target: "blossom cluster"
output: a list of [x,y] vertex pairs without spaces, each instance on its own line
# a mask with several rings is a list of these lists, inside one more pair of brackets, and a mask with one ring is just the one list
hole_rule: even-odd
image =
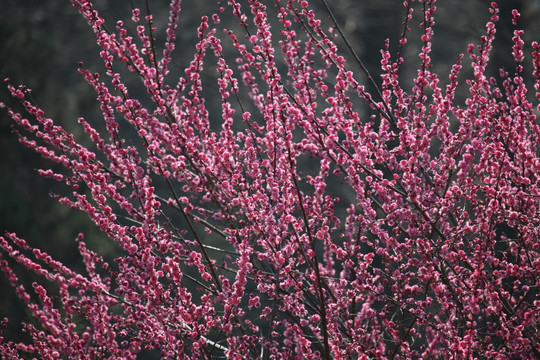
[[[0,337],[0,352],[4,358],[135,359],[146,349],[171,359],[279,359],[540,358],[540,129],[537,118],[540,96],[540,52],[538,42],[527,55],[517,11],[513,11],[515,68],[489,76],[488,65],[499,18],[497,2],[491,3],[484,35],[457,58],[447,78],[434,73],[430,55],[436,12],[435,0],[404,1],[403,35],[394,53],[388,41],[381,51],[380,78],[373,78],[356,54],[336,45],[348,41],[330,10],[318,14],[308,0],[246,1],[229,0],[200,22],[191,61],[177,80],[171,77],[181,0],[172,0],[163,44],[158,42],[158,31],[149,8],[132,10],[133,27],[120,21],[110,26],[89,0],[71,0],[95,32],[105,70],[101,75],[80,67],[80,73],[96,92],[104,119],[99,126],[82,117],[78,121],[89,138],[79,140],[59,126],[31,101],[28,88],[7,84],[27,112],[22,114],[3,106],[18,126],[20,142],[60,166],[64,170],[42,169],[40,175],[65,183],[70,189],[58,201],[85,213],[118,248],[120,254],[111,262],[85,245],[83,234],[76,238],[86,271],[77,273],[11,232],[0,237],[0,266],[37,322],[24,324],[29,342],[16,342]],[[399,78],[405,59],[403,49],[411,42],[419,43],[419,67],[411,85]],[[12,269],[15,261],[44,279],[28,290]],[[126,84],[129,77],[137,78],[147,92],[144,100]],[[237,20],[238,28],[230,29],[223,25],[225,15]],[[420,39],[408,39],[410,27],[419,25]],[[472,77],[464,78],[462,68],[472,68]],[[414,11],[419,12],[420,24],[415,24]]]

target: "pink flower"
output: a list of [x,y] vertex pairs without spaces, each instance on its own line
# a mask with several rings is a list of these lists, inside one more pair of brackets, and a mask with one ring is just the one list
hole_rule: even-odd
[[[86,271],[78,273],[9,232],[0,238],[0,267],[36,321],[25,326],[28,343],[0,342],[0,352],[7,357],[136,359],[143,351],[155,349],[165,358],[197,359],[214,357],[271,359],[540,357],[538,329],[540,307],[536,299],[540,272],[540,162],[538,155],[540,132],[536,118],[540,105],[528,97],[525,64],[528,55],[517,11],[512,12],[514,69],[501,71],[499,80],[488,77],[488,71],[499,15],[498,3],[491,3],[484,36],[467,48],[470,64],[460,54],[446,77],[435,72],[431,56],[437,13],[433,0],[421,1],[418,38],[407,34],[415,22],[413,1],[405,1],[404,29],[395,54],[388,40],[381,51],[379,82],[354,55],[339,47],[344,39],[340,25],[330,13],[317,13],[310,1],[229,1],[201,20],[195,45],[181,75],[172,75],[179,22],[180,1],[171,1],[167,26],[144,10],[132,9],[132,25],[120,21],[109,27],[90,1],[72,1],[95,32],[104,66],[103,74],[78,69],[97,94],[104,126],[93,126],[88,118],[77,120],[88,138],[78,139],[49,118],[30,99],[28,89],[7,84],[12,96],[20,101],[29,119],[0,103],[21,131],[20,142],[64,168],[37,170],[42,175],[65,183],[71,188],[59,202],[84,212],[119,250],[114,261],[88,248],[81,235],[76,239]],[[56,286],[49,287],[37,282],[29,290],[18,280],[14,261]],[[540,60],[537,42],[532,44],[533,76],[538,93]],[[411,84],[403,79],[403,64],[417,65]],[[406,58],[404,48],[416,42],[420,61]],[[132,87],[131,75],[146,92],[146,99]],[[228,10],[240,27],[229,27]],[[470,75],[461,72],[470,65]]]

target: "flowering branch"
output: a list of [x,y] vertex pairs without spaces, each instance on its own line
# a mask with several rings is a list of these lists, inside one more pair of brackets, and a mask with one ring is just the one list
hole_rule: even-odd
[[[174,59],[182,2],[173,0],[163,39],[146,0],[143,12],[131,1],[134,32],[121,20],[109,27],[89,0],[71,1],[95,32],[105,73],[92,73],[81,64],[79,72],[96,92],[105,125],[102,131],[82,117],[78,121],[91,141],[77,139],[49,118],[31,101],[28,88],[6,84],[27,112],[23,115],[2,104],[17,126],[20,142],[64,169],[41,169],[38,174],[64,183],[71,189],[58,198],[61,203],[84,212],[120,251],[112,262],[86,247],[82,234],[76,239],[85,269],[77,272],[9,232],[0,238],[0,267],[37,322],[23,325],[29,342],[0,339],[0,351],[5,358],[27,357],[88,359],[101,358],[135,359],[149,349],[171,359],[226,358],[230,359],[477,358],[540,357],[539,311],[540,249],[540,128],[537,123],[540,94],[540,45],[531,43],[535,99],[527,93],[523,31],[518,29],[519,12],[512,11],[514,74],[501,70],[499,78],[489,77],[489,59],[499,19],[498,3],[492,2],[485,35],[466,49],[473,76],[461,74],[468,61],[461,53],[445,81],[433,71],[431,52],[436,14],[435,0],[420,1],[419,39],[408,38],[416,5],[405,0],[403,30],[395,55],[387,41],[381,51],[380,86],[353,49],[325,0],[318,15],[315,4],[305,0],[276,1],[270,5],[258,0],[218,2],[218,11],[201,19],[191,60],[180,75],[169,68]],[[403,80],[404,49],[417,41],[420,61],[411,85]],[[16,262],[45,280],[26,288],[13,269]],[[368,79],[365,86],[349,68],[349,55]],[[125,82],[132,75],[146,90],[146,99]],[[342,54],[335,41],[340,36],[351,55]],[[327,14],[332,28],[323,28]]]

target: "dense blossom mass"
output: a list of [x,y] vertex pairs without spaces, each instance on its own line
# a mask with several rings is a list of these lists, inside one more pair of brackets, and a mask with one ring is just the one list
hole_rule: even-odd
[[[113,262],[86,246],[82,234],[76,239],[86,270],[76,272],[11,232],[0,237],[0,266],[35,320],[24,325],[27,341],[20,343],[1,337],[0,350],[3,358],[135,359],[149,349],[168,359],[281,359],[540,358],[540,132],[537,115],[540,110],[540,53],[538,43],[524,44],[517,11],[512,12],[514,69],[487,72],[499,14],[498,3],[491,3],[484,35],[457,57],[448,77],[433,73],[430,54],[436,8],[433,0],[404,1],[403,35],[398,44],[387,43],[381,51],[380,76],[371,76],[354,52],[328,7],[316,7],[307,0],[218,2],[217,11],[201,19],[196,46],[180,53],[193,58],[179,77],[171,72],[182,1],[172,0],[167,28],[157,29],[148,7],[132,9],[132,24],[106,22],[89,0],[71,1],[95,32],[105,69],[101,75],[80,66],[80,73],[96,92],[105,123],[78,119],[87,136],[77,140],[32,103],[28,89],[7,83],[12,94],[27,110],[22,114],[3,106],[18,126],[20,142],[63,167],[39,170],[40,175],[65,183],[69,189],[58,201],[85,213],[120,250]],[[39,275],[43,282],[25,286],[13,269],[16,262]],[[411,85],[400,76],[403,63],[419,64]],[[138,77],[147,94],[132,92],[125,79]],[[419,45],[419,58],[403,58],[409,43]],[[222,20],[227,16],[236,20],[237,27],[227,28]],[[415,39],[408,30],[420,27],[421,35]],[[461,69],[471,67],[468,77]]]

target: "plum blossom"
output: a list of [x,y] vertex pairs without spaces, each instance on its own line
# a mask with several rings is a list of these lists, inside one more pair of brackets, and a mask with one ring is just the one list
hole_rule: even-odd
[[[171,0],[168,25],[160,31],[146,9],[132,9],[133,28],[121,21],[110,27],[90,0],[71,1],[95,32],[104,66],[104,73],[93,73],[81,64],[79,72],[95,91],[103,116],[103,127],[81,117],[78,121],[87,137],[84,141],[65,131],[33,104],[26,87],[6,84],[27,111],[21,114],[2,105],[19,129],[20,142],[63,168],[40,169],[38,174],[65,183],[69,189],[58,201],[85,213],[121,252],[112,262],[86,246],[82,233],[76,240],[86,271],[75,272],[11,232],[0,237],[0,267],[36,321],[23,325],[29,342],[16,342],[0,337],[0,352],[4,358],[135,359],[145,350],[156,350],[165,359],[227,358],[236,359],[540,358],[540,282],[540,129],[537,118],[540,108],[540,52],[536,41],[529,55],[516,10],[512,11],[514,68],[490,78],[489,61],[499,19],[498,3],[491,3],[484,36],[458,56],[448,75],[435,74],[430,56],[437,12],[434,0],[404,1],[404,30],[395,54],[387,41],[381,53],[379,78],[368,72],[352,48],[339,48],[337,39],[349,43],[331,11],[318,13],[309,0],[220,2],[215,13],[202,17],[194,48],[181,54],[190,60],[179,78],[170,77],[182,1]],[[404,57],[404,47],[418,43],[420,63],[411,84],[400,77],[402,65],[417,60]],[[45,281],[26,288],[15,273],[16,262]],[[125,77],[136,77],[147,92],[144,102],[133,94]],[[239,28],[225,28],[224,16],[235,18]],[[420,25],[420,38],[411,38],[408,29]],[[472,77],[463,79],[465,67],[472,68]],[[526,61],[532,61],[533,74],[526,72]],[[420,12],[420,23],[415,23],[414,10]],[[163,44],[155,34],[165,31]],[[331,31],[323,28],[330,17]],[[124,134],[127,123],[135,130]]]

